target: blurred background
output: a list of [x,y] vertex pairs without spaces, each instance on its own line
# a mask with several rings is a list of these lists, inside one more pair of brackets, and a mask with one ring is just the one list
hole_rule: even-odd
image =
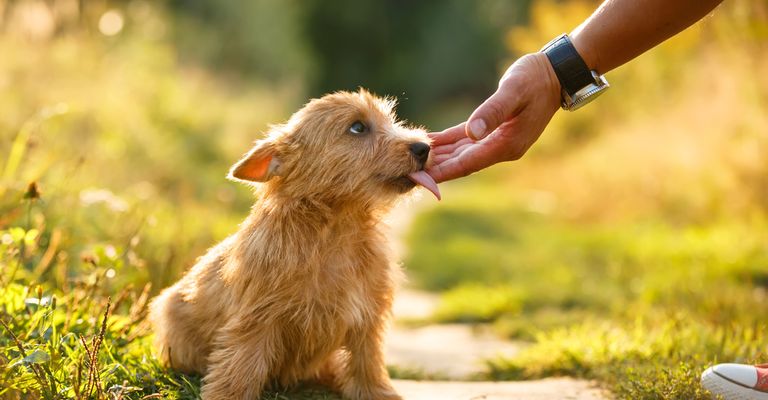
[[[151,294],[175,280],[205,249],[235,230],[253,200],[248,189],[224,180],[227,169],[270,124],[281,122],[306,101],[330,91],[362,87],[398,98],[400,117],[438,131],[464,120],[495,88],[502,71],[518,56],[538,49],[556,35],[570,31],[592,12],[599,2],[578,0],[427,0],[423,1],[293,0],[0,0],[0,273],[3,284],[38,285],[65,296],[88,279],[96,279],[104,296],[129,288],[139,294],[149,281]],[[500,337],[526,343],[527,350],[515,358],[489,361],[485,378],[522,379],[562,374],[597,378],[626,398],[696,398],[693,387],[701,368],[714,361],[766,360],[768,250],[768,3],[763,0],[728,0],[710,16],[668,42],[607,75],[613,89],[578,113],[559,113],[525,159],[442,185],[444,201],[434,206],[429,198],[420,203],[404,238],[409,287],[439,295],[436,311],[420,323],[488,324]]]

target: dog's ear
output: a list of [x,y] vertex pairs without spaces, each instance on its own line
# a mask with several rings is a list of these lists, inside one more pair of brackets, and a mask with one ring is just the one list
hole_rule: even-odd
[[228,176],[229,179],[237,181],[254,182],[265,182],[275,176],[279,175],[281,163],[276,153],[274,143],[266,139],[257,141],[253,149],[248,153],[230,169]]

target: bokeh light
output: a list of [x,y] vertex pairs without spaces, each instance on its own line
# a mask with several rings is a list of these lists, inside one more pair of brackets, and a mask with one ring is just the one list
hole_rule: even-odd
[[107,36],[112,36],[116,35],[122,31],[124,24],[124,19],[123,15],[120,11],[116,10],[109,10],[103,14],[100,18],[98,23],[99,31],[103,34]]

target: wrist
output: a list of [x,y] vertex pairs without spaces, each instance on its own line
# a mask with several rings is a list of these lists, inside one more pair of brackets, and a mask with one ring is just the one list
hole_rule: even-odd
[[593,48],[594,41],[590,39],[588,33],[585,33],[583,24],[574,30],[569,36],[574,47],[579,54],[590,69],[597,71],[602,74],[608,71],[602,70],[598,52]]
[[574,45],[570,36],[564,34],[555,38],[542,48],[541,52],[546,56],[561,86],[562,108],[569,111],[575,111],[593,100],[610,87],[605,78],[594,69],[590,67]]
[[549,95],[548,97],[555,99],[556,107],[559,107],[562,88],[557,76],[552,65],[547,57],[544,53],[539,52],[532,54],[533,58],[541,71],[543,72],[543,77],[542,82],[545,88],[545,92]]

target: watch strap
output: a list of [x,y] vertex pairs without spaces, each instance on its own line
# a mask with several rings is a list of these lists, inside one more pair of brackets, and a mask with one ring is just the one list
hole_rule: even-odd
[[590,70],[571,42],[570,38],[565,33],[553,40],[541,50],[548,58],[561,85],[563,91],[572,97],[580,90],[586,86],[596,82]]

